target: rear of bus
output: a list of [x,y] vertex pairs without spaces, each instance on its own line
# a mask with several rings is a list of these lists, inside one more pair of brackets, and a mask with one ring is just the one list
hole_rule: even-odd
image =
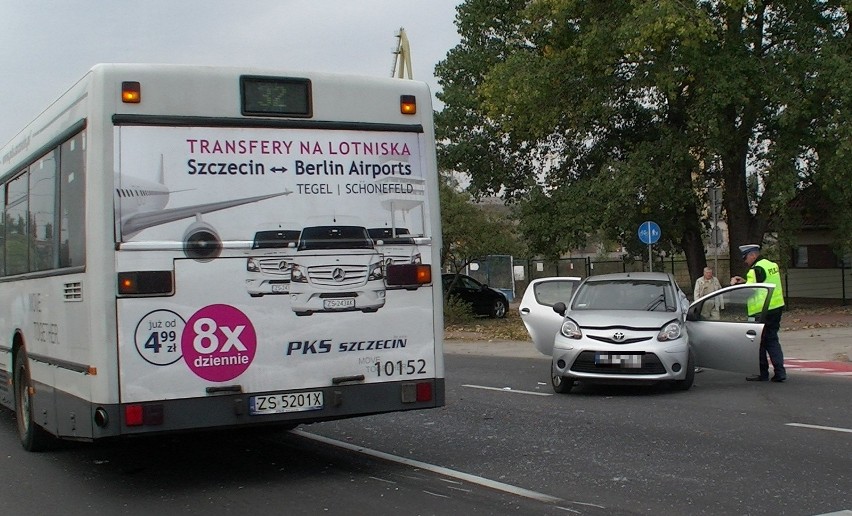
[[[120,420],[120,427],[101,428],[102,436],[269,424],[290,425],[395,411],[431,408],[445,404],[440,294],[431,278],[439,278],[440,220],[430,92],[426,85],[415,81],[320,74],[178,66],[104,65],[94,71],[106,95],[120,98],[111,117],[114,138],[116,318],[119,403],[105,409]],[[318,253],[299,268],[297,278],[307,286],[322,280],[331,286],[317,291],[310,317],[303,317],[295,284],[259,295],[251,268],[256,261],[255,236],[286,221],[291,233],[313,226],[353,225],[364,228],[382,223],[400,201],[412,207],[405,222],[418,234],[422,263],[387,266],[382,258],[374,260],[381,267],[368,269],[358,253],[343,251]],[[263,263],[290,279],[299,242],[263,249]],[[384,297],[374,310],[353,310],[367,286]],[[426,188],[412,189],[411,179],[424,183]],[[393,288],[414,282],[418,288]]]

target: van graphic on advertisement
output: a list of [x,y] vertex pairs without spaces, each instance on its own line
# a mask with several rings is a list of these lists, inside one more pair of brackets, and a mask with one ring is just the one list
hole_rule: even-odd
[[361,226],[317,226],[307,227],[302,230],[293,260],[290,289],[291,308],[297,315],[304,316],[318,312],[361,311],[366,313],[375,312],[385,304],[384,270],[382,256],[376,249],[365,228]]
[[[407,228],[376,227],[367,229],[377,251],[383,255],[386,276],[392,266],[401,265],[422,264],[422,258],[420,250],[415,239]],[[410,285],[387,287],[391,289],[405,288],[410,289],[416,289],[419,285]]]
[[246,289],[251,297],[261,297],[265,295],[275,295],[288,294],[291,280],[291,274],[292,260],[300,233],[299,229],[284,229],[286,225],[275,225],[274,227],[264,228],[256,232],[252,243],[250,255],[247,259],[246,268]]

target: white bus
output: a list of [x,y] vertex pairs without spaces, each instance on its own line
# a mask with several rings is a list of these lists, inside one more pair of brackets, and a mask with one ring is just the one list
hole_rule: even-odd
[[[286,426],[395,411],[432,408],[444,405],[443,322],[439,264],[441,242],[437,173],[430,93],[426,84],[409,80],[256,69],[190,66],[97,64],[0,151],[0,183],[3,215],[0,246],[0,403],[15,411],[22,446],[37,451],[55,438],[88,441],[125,436],[203,429],[266,425]],[[282,281],[291,280],[299,242],[257,250],[257,234],[288,220],[286,230],[297,233],[308,227],[361,227],[393,217],[383,197],[410,193],[412,182],[425,185],[422,208],[414,213],[420,261],[400,265],[360,257],[380,253],[363,231],[369,249],[358,253],[312,240],[311,260],[302,260],[292,283],[258,291],[253,270],[261,253],[264,265],[280,269]]]

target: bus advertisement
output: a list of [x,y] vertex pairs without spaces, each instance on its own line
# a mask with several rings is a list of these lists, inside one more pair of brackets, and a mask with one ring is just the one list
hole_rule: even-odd
[[[55,437],[88,441],[112,437],[201,429],[267,425],[283,426],[444,405],[441,293],[431,278],[439,278],[440,220],[430,92],[425,84],[409,80],[168,65],[99,65],[0,152],[4,193],[0,301],[7,308],[0,318],[0,402],[16,412],[22,446],[35,451]],[[384,240],[371,238],[368,229],[394,223],[398,205],[418,207],[405,212],[405,227],[418,252],[410,260],[386,259]]]

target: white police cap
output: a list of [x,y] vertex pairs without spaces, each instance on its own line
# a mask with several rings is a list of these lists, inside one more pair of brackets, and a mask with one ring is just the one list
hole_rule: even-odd
[[754,252],[760,252],[760,246],[756,244],[747,244],[745,245],[739,246],[739,249],[743,258],[745,258],[749,253]]

